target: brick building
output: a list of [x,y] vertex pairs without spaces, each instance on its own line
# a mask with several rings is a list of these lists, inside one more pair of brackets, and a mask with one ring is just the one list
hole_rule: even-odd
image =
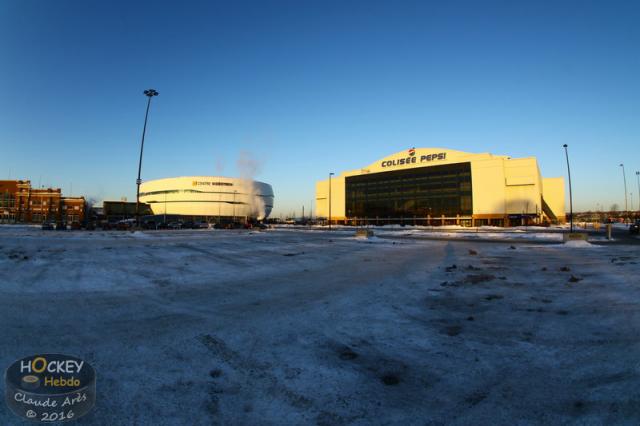
[[31,187],[31,182],[27,180],[0,180],[0,222],[7,223],[31,223],[54,222],[79,223],[84,220],[85,210],[85,197],[64,197],[60,188],[43,188],[39,189]]

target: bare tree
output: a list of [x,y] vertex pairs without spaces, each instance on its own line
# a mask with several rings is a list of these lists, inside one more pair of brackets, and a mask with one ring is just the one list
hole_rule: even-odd
[[93,208],[97,201],[94,197],[89,197],[85,199],[84,214],[84,221],[85,225],[90,221],[93,215]]

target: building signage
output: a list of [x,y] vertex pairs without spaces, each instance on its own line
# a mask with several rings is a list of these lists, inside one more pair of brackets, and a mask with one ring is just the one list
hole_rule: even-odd
[[221,182],[201,181],[194,181],[196,180],[192,181],[192,186],[233,186],[233,184],[228,182]]
[[419,157],[415,157],[415,150],[411,149],[413,150],[409,150],[409,156],[405,158],[396,159],[390,160],[386,160],[381,162],[381,167],[391,167],[412,164],[428,162],[439,160],[446,160],[446,152],[435,153],[426,155],[422,155]]

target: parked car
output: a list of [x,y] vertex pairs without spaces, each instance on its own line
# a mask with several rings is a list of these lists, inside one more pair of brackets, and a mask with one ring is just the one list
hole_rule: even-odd
[[42,225],[42,230],[54,230],[54,224],[49,222],[43,222]]
[[121,230],[128,230],[134,226],[135,226],[137,220],[133,219],[124,219],[119,221],[116,224],[116,229]]
[[167,228],[170,229],[182,229],[182,223],[180,222],[171,222],[167,224]]
[[205,222],[195,222],[192,227],[194,229],[208,229],[209,227],[209,223]]
[[100,226],[102,229],[103,230],[111,230],[115,229],[116,224],[106,221],[105,221],[101,223]]
[[58,230],[67,230],[67,224],[64,222],[57,222],[56,225],[55,229]]
[[142,223],[142,228],[146,229],[147,230],[156,230],[158,224],[154,221],[146,221]]
[[72,222],[70,226],[70,229],[73,230],[80,230],[81,228],[81,224],[78,222]]
[[631,224],[629,228],[629,232],[632,234],[640,234],[640,218],[633,223]]

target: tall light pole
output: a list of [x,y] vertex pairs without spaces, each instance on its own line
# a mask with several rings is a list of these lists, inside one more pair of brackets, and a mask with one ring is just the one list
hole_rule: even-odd
[[236,200],[236,196],[237,190],[234,190],[233,193],[233,222],[235,227],[236,218],[235,211]]
[[329,231],[331,231],[331,201],[332,203],[331,196],[331,177],[335,174],[331,172],[330,174],[329,172],[329,212],[328,216],[329,222]]
[[635,173],[637,178],[638,192],[638,209],[640,212],[640,171],[636,171]]
[[622,169],[624,183],[625,197],[625,215],[627,211],[628,212],[627,193],[626,175],[623,162],[622,164],[621,162],[620,166]]
[[151,98],[159,94],[155,89],[149,89],[144,91],[144,95],[148,97],[148,103],[146,109],[144,125],[143,129],[141,145],[139,161],[138,173],[136,181],[137,188],[136,203],[136,226],[139,227],[139,199],[141,179],[141,168],[145,135],[146,131],[149,110],[150,106]]
[[570,169],[568,155],[568,145],[564,143],[563,147],[564,147],[567,165],[568,173],[569,184],[570,198],[570,232],[573,233],[573,222],[572,201],[572,187]]

